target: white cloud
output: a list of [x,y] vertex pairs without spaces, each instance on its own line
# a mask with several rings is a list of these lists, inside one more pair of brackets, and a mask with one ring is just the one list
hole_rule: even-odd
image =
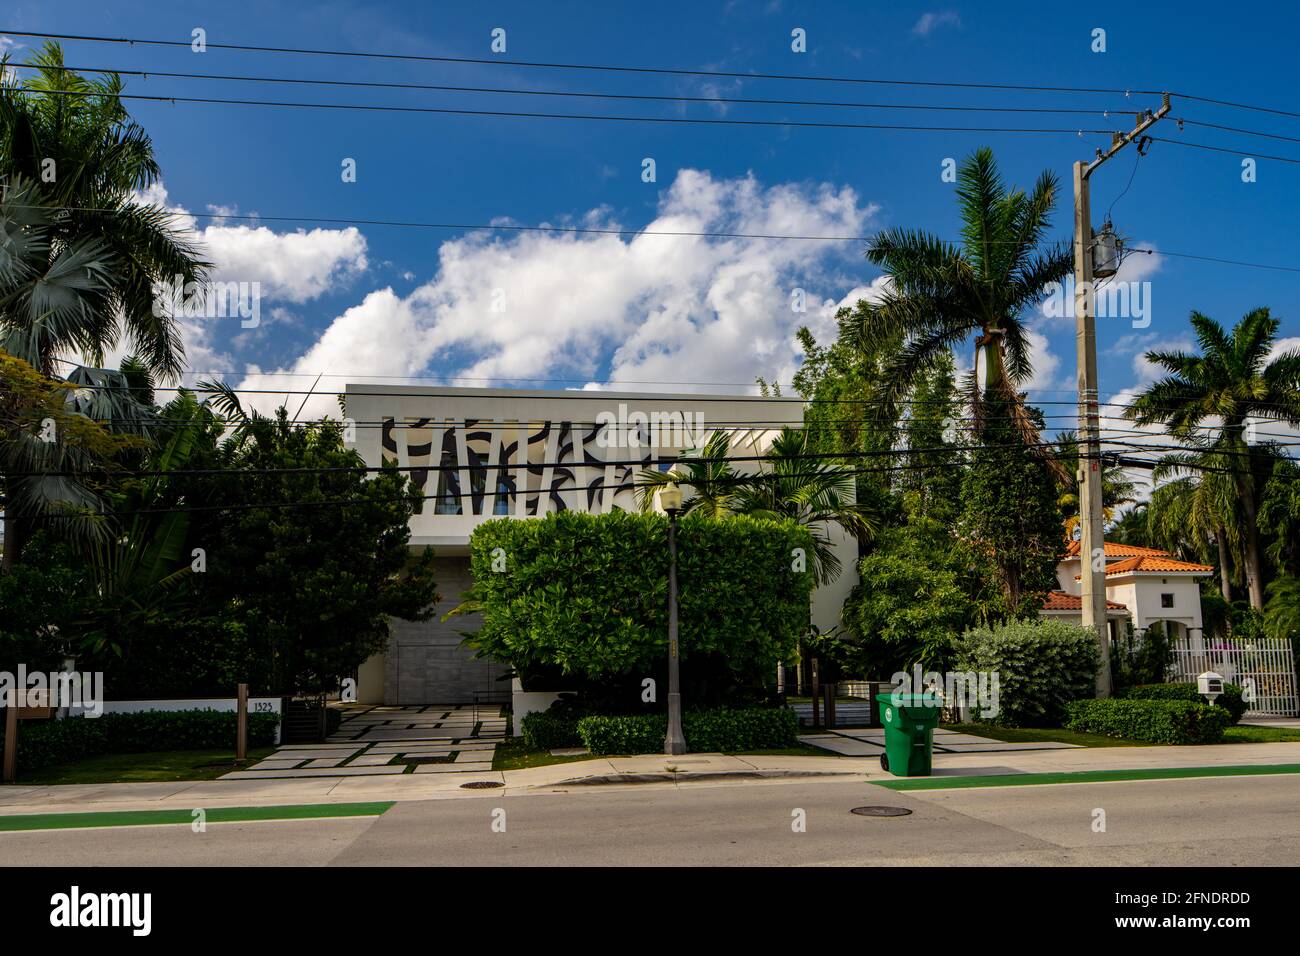
[[[275,302],[306,303],[349,282],[367,269],[366,240],[357,229],[319,229],[276,232],[262,225],[223,225],[219,219],[204,227],[182,206],[170,202],[165,184],[158,182],[137,194],[138,201],[160,205],[175,214],[175,227],[190,233],[202,256],[214,263],[210,276],[213,282],[259,282],[262,299],[262,321],[277,321],[287,315]],[[215,344],[216,323],[234,324],[236,320],[175,317],[185,348],[188,368],[197,374],[187,375],[187,380],[236,367],[233,357]],[[131,348],[124,340],[105,360],[114,366]],[[260,337],[236,331],[232,344],[245,347]],[[207,206],[215,214],[229,216],[239,212],[236,206]]]
[[[739,391],[758,376],[788,380],[796,365],[794,330],[819,320],[817,303],[832,297],[821,292],[848,285],[834,270],[835,263],[856,262],[857,247],[845,242],[644,235],[633,236],[526,233],[502,237],[477,232],[443,243],[435,276],[405,297],[388,288],[376,290],[335,319],[314,345],[281,373],[351,372],[350,381],[365,381],[368,376],[412,376],[424,373],[431,362],[451,365],[456,384],[472,385],[527,378],[622,381],[630,388],[660,387],[675,391],[712,390]],[[819,235],[859,235],[877,210],[845,186],[783,184],[764,188],[754,177],[716,179],[706,172],[686,169],[663,194],[649,231]],[[285,378],[270,371],[246,378],[243,387],[284,387]],[[586,225],[617,226],[607,210],[594,210],[579,220]],[[797,287],[807,290],[809,312],[793,312],[790,293]],[[332,399],[309,405],[309,415],[332,412]]]
[[[223,224],[219,219],[202,228],[184,207],[168,203],[168,192],[161,182],[140,193],[141,200],[163,206],[176,214],[179,226],[193,232],[202,254],[214,264],[212,281],[260,282],[264,298],[299,303],[308,302],[353,279],[368,268],[366,239],[356,228],[296,230],[292,232],[276,232],[266,226],[243,224]],[[228,216],[237,213],[237,207],[209,205],[209,211]]]
[[960,27],[961,23],[960,15],[955,11],[948,10],[939,12],[925,12],[912,28],[912,33],[919,36],[928,36],[936,30],[945,26]]

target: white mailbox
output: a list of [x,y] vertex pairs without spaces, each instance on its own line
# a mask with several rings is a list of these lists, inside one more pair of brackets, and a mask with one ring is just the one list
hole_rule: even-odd
[[1215,699],[1223,693],[1223,677],[1216,672],[1208,671],[1197,676],[1198,693],[1209,698],[1209,703],[1214,703]]

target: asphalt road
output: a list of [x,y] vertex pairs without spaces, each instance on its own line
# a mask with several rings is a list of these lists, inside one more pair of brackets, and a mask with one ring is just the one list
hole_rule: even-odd
[[[0,862],[4,865],[376,865],[883,865],[1296,865],[1300,857],[1300,775],[898,793],[861,782],[691,784],[676,788],[587,789],[507,798],[493,795],[399,803],[379,818],[213,824],[201,835],[184,826],[0,833]],[[861,805],[905,806],[914,812],[908,816],[873,819],[848,812]],[[1105,832],[1098,830],[1098,810],[1104,811]],[[794,830],[801,810],[806,832]]]

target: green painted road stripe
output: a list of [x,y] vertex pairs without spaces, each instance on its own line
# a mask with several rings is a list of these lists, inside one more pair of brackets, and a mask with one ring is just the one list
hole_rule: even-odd
[[[192,809],[0,815],[0,832],[53,829],[190,824],[194,818]],[[332,817],[379,816],[393,806],[394,801],[377,802],[241,807],[219,807],[206,809],[206,822],[211,823],[275,820],[310,819]]]
[[899,791],[972,788],[1124,781],[1255,775],[1300,774],[1300,764],[1279,764],[1275,765],[1244,765],[1066,772],[968,776],[922,777],[869,781],[881,787]]

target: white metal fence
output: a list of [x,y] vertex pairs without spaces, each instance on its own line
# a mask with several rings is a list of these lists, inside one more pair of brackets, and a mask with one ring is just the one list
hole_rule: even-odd
[[1210,670],[1220,674],[1226,682],[1253,688],[1254,700],[1247,703],[1246,716],[1298,716],[1300,708],[1294,659],[1289,641],[1263,638],[1240,644],[1223,643],[1200,649],[1190,648],[1184,640],[1175,644],[1170,680],[1184,682],[1195,682],[1199,674]]

